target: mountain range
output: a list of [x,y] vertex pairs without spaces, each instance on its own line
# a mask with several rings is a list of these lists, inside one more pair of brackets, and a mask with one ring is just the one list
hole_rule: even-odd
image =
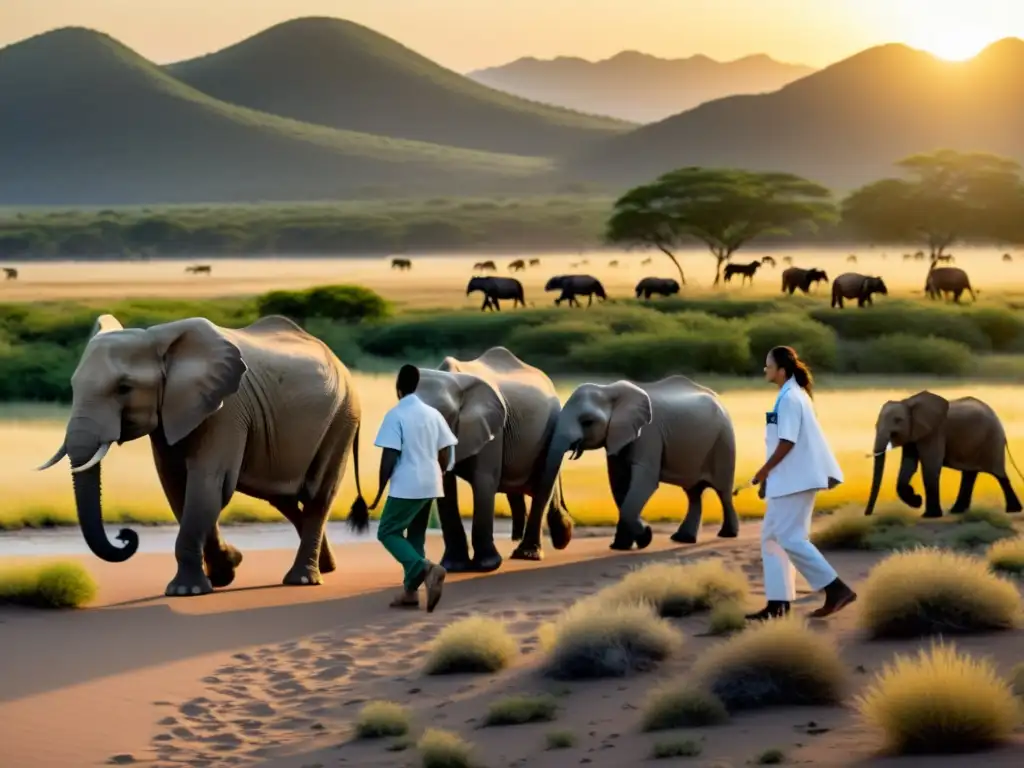
[[814,72],[814,68],[799,64],[781,63],[762,53],[723,63],[702,55],[678,59],[666,59],[635,51],[624,51],[614,56],[600,61],[590,61],[576,57],[559,57],[547,60],[525,57],[504,65],[471,71],[466,76],[478,82],[518,96],[596,114],[607,115],[639,123],[650,123],[692,108],[704,102],[737,94],[751,94],[774,91],[789,83]]
[[766,93],[726,96],[644,126],[545,104],[498,91],[444,68],[366,27],[333,19],[300,19],[273,27],[228,48],[196,59],[159,67],[105,34],[82,28],[64,28],[32,37],[0,50],[0,205],[94,205],[325,200],[351,198],[545,193],[585,185],[613,194],[679,166],[696,165],[792,171],[841,191],[894,172],[893,163],[908,154],[942,148],[990,151],[1024,161],[1024,41],[1007,37],[967,62],[951,63],[902,45],[879,45]]

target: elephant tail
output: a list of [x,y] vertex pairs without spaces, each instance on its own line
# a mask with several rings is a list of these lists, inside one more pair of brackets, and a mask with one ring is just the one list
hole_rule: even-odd
[[357,497],[351,506],[347,520],[349,527],[356,532],[363,533],[369,529],[369,509],[361,491],[359,457],[359,441],[361,425],[356,430],[353,445],[353,454],[355,478],[357,493]]
[[1009,445],[1009,441],[1007,439],[1006,444],[1006,449],[1008,457],[1013,467],[1017,473],[1020,478],[1024,481],[1024,473],[1022,473],[1012,456]]

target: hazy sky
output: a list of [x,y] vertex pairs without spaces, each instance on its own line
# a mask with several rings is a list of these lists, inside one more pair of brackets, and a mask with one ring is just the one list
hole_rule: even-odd
[[762,52],[782,60],[822,66],[878,43],[900,41],[958,59],[972,54],[989,41],[1010,35],[1024,37],[1024,0],[0,0],[0,46],[62,25],[88,26],[108,33],[145,56],[162,63],[198,55],[225,46],[280,21],[299,16],[314,15],[343,17],[376,29],[444,65],[460,71],[502,63],[526,55],[548,58],[560,54],[602,59],[626,48],[667,57],[680,57],[700,53],[724,60]]

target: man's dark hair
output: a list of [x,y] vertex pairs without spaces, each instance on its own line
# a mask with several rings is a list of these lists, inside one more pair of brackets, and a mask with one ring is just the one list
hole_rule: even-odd
[[398,373],[396,385],[399,394],[403,397],[416,391],[420,377],[418,369],[414,365],[407,364],[402,366]]

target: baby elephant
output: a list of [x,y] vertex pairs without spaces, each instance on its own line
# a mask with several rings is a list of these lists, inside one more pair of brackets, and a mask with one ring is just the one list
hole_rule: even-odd
[[881,277],[871,276],[851,272],[840,275],[832,283],[832,298],[831,307],[844,308],[843,299],[856,299],[858,307],[863,307],[867,304],[873,304],[872,295],[876,293],[887,296],[887,287]]

